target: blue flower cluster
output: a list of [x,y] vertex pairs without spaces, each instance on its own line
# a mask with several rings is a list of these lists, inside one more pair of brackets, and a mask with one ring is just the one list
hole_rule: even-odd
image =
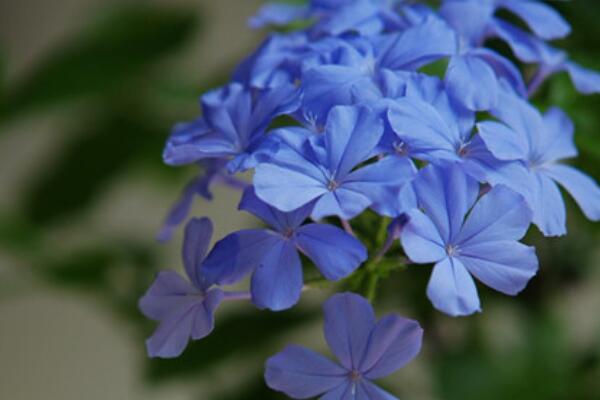
[[[218,182],[244,191],[239,208],[258,217],[269,227],[231,232],[208,251],[212,228],[208,219],[193,219],[187,224],[183,260],[190,283],[173,272],[162,272],[141,302],[143,313],[162,323],[147,343],[150,356],[171,357],[181,354],[189,339],[201,339],[213,329],[213,312],[222,300],[249,299],[259,308],[282,310],[295,306],[305,288],[301,254],[311,260],[326,280],[338,281],[349,276],[368,259],[367,248],[353,232],[350,221],[368,209],[392,220],[391,239],[398,238],[410,262],[435,264],[426,293],[436,309],[456,317],[482,310],[473,276],[483,284],[508,295],[518,294],[539,269],[535,249],[519,242],[533,223],[546,237],[566,234],[565,206],[558,184],[571,194],[589,220],[600,221],[600,189],[593,179],[562,162],[576,156],[573,124],[565,113],[553,106],[541,114],[529,100],[552,74],[566,70],[579,93],[600,93],[600,75],[571,62],[566,53],[548,43],[571,32],[568,23],[548,5],[536,0],[445,0],[438,9],[404,0],[309,0],[306,5],[267,4],[250,21],[251,26],[299,26],[298,30],[271,34],[258,49],[239,65],[230,84],[201,96],[202,115],[194,121],[176,125],[163,153],[165,163],[174,166],[196,164],[204,171],[189,184],[169,215],[158,237],[166,241],[178,225],[186,220],[195,195],[211,199],[210,186]],[[398,368],[419,352],[421,333],[417,323],[391,316],[376,323],[372,309],[360,295],[335,295],[326,305],[326,337],[341,366],[303,349],[291,346],[267,362],[267,384],[297,399],[325,394],[322,399],[394,399],[369,382]],[[251,275],[249,292],[229,292],[218,287],[238,282]],[[505,56],[485,45],[492,39],[505,42],[513,53]],[[235,175],[253,169],[253,182],[246,183]],[[513,15],[519,26],[497,16],[498,9]],[[518,60],[536,72],[525,80],[522,66],[510,60]]]

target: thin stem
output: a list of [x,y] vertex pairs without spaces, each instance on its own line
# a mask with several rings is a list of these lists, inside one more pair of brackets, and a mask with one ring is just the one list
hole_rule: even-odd
[[528,84],[527,93],[528,99],[534,96],[545,81],[549,74],[544,69],[540,68],[536,73]]
[[224,298],[225,300],[238,301],[242,300],[243,301],[252,299],[251,298],[251,293],[248,291],[238,291],[236,292],[224,292]]
[[349,221],[342,218],[340,218],[341,224],[345,231],[349,234],[353,236],[356,236]]

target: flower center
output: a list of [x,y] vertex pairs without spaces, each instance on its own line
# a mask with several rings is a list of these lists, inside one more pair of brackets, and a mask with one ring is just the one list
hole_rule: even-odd
[[393,148],[396,153],[400,155],[406,155],[408,152],[408,150],[404,142],[400,141],[394,141],[392,145]]
[[457,256],[459,252],[459,251],[458,247],[454,245],[447,245],[446,248],[446,252],[449,257]]
[[294,229],[290,228],[288,228],[282,233],[284,237],[288,239],[292,237],[294,234]]
[[361,373],[357,370],[353,370],[349,373],[349,377],[351,381],[355,382],[361,379]]
[[330,179],[327,186],[327,189],[332,192],[333,191],[334,191],[339,187],[339,183],[334,180],[335,179]]

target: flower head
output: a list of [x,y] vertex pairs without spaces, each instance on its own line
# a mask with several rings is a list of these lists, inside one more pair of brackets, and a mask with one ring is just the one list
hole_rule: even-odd
[[427,290],[428,296],[436,308],[453,316],[468,315],[480,310],[479,299],[472,274],[485,284],[505,294],[514,295],[521,291],[537,271],[538,263],[534,248],[526,246],[517,241],[524,236],[531,221],[531,213],[523,197],[503,186],[494,187],[478,200],[479,186],[477,182],[463,173],[457,164],[444,167],[429,166],[421,170],[414,183],[420,207],[424,210],[414,209],[407,214],[408,221],[404,226],[400,236],[402,245],[409,258],[415,263],[435,263]]
[[269,225],[269,229],[251,229],[234,232],[218,242],[204,263],[203,271],[213,281],[219,284],[233,284],[252,272],[251,290],[253,302],[259,307],[280,310],[288,308],[296,304],[300,297],[303,285],[303,273],[299,252],[303,253],[311,259],[323,275],[330,280],[338,280],[349,275],[367,258],[367,252],[361,242],[341,229],[328,224],[312,223],[302,225],[310,214],[314,203],[311,203],[291,212],[282,212],[260,200],[250,187],[245,192],[239,207],[253,214]]
[[324,334],[331,350],[338,359],[338,364],[308,349],[298,346],[288,346],[281,352],[269,359],[266,364],[265,380],[270,388],[283,392],[294,399],[303,399],[323,395],[322,399],[396,399],[392,395],[375,385],[372,381],[386,376],[403,367],[420,352],[423,331],[417,322],[395,315],[388,315],[377,321],[373,309],[366,299],[351,292],[333,295],[324,305],[325,322],[324,327]]
[[197,340],[210,334],[214,326],[214,312],[223,298],[223,292],[217,288],[210,288],[213,282],[205,277],[201,266],[209,246],[212,234],[212,225],[209,219],[205,218],[199,219],[194,218],[187,224],[182,252],[185,271],[189,281],[174,271],[163,271],[159,273],[156,279],[145,295],[140,300],[139,305],[140,309],[147,317],[160,322],[159,326],[152,336],[146,342],[148,354],[152,357],[170,358],[179,356],[185,348],[190,338]]

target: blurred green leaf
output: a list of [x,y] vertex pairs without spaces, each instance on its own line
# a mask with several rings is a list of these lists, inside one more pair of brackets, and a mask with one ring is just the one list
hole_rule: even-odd
[[268,352],[277,339],[315,318],[320,317],[320,313],[314,309],[303,311],[296,309],[278,313],[248,309],[221,318],[217,317],[215,331],[209,336],[199,341],[191,342],[183,355],[176,359],[156,359],[148,360],[149,367],[148,378],[153,383],[166,380],[176,379],[199,375],[204,370],[217,367],[220,362],[240,360],[250,355],[262,355],[262,360],[258,362],[261,367],[268,356]]
[[25,215],[33,222],[40,225],[51,224],[61,219],[70,217],[84,210],[101,194],[103,189],[135,159],[148,152],[153,153],[157,163],[160,163],[160,152],[168,126],[162,124],[153,116],[125,103],[112,104],[113,110],[106,104],[107,109],[86,118],[70,141],[63,146],[55,164],[47,167],[35,180],[26,192],[23,204]]
[[[246,400],[250,399],[271,400],[285,400],[289,398],[281,393],[270,389],[265,383],[262,369],[259,375],[257,375],[250,381],[236,390],[224,390],[222,394],[213,397],[209,400]],[[197,400],[205,400],[205,395],[200,395]]]
[[46,56],[29,76],[24,78],[9,90],[0,109],[0,117],[5,118],[13,118],[27,111],[53,105],[82,96],[100,93],[139,76],[152,64],[178,49],[188,40],[198,24],[197,13],[188,10],[151,6],[139,6],[117,9],[100,20],[89,25],[84,32],[77,33],[62,46]]

